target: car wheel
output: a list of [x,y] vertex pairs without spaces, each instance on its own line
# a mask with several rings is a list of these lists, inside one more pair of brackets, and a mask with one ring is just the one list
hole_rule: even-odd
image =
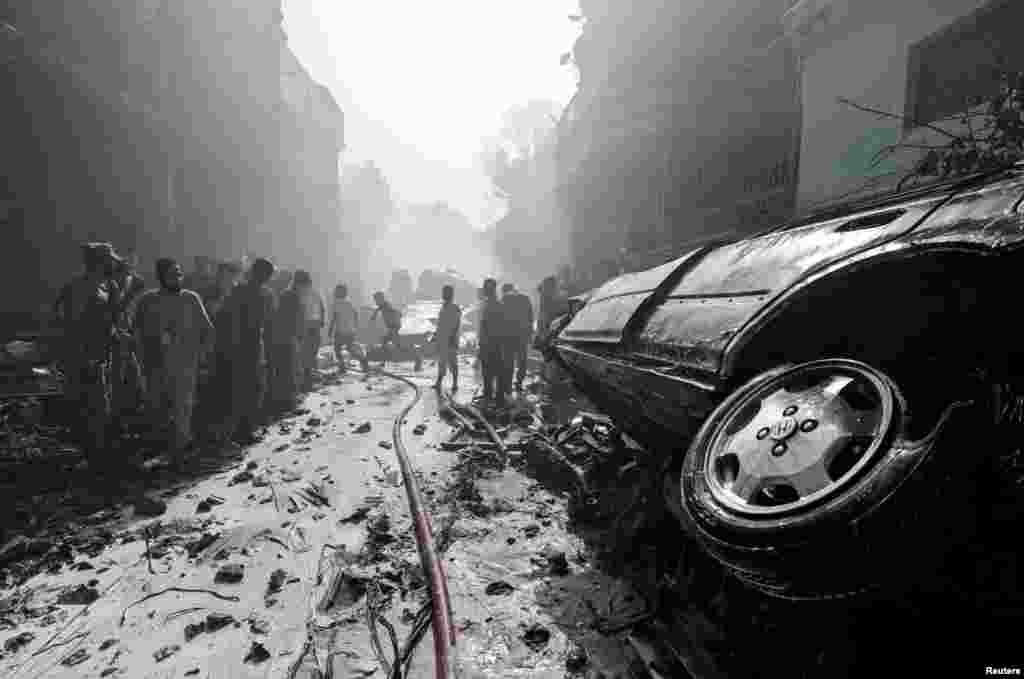
[[899,387],[885,374],[861,362],[843,359],[827,359],[769,371],[737,389],[708,417],[683,460],[680,488],[687,522],[706,551],[747,584],[772,595],[796,599],[814,599],[844,596],[914,578],[916,568],[926,567],[959,540],[960,527],[969,533],[973,526],[974,488],[971,471],[982,455],[956,449],[957,403],[946,409],[928,435],[916,441],[907,440],[909,410]]

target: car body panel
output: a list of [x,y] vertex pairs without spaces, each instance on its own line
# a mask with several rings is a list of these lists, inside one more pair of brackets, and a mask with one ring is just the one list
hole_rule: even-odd
[[643,303],[654,294],[663,282],[700,252],[696,250],[665,264],[646,271],[627,274],[611,280],[590,293],[589,300],[585,298],[583,306],[561,333],[564,339],[617,344],[622,341],[627,324]]
[[[902,201],[898,196],[863,210],[853,209],[737,242],[708,247],[651,270],[618,278],[599,288],[568,325],[552,341],[553,350],[592,391],[604,389],[617,394],[629,407],[649,410],[648,420],[673,431],[691,430],[693,426],[678,424],[692,390],[726,393],[732,374],[734,354],[761,329],[764,320],[785,307],[790,300],[822,279],[884,259],[916,256],[929,251],[958,248],[988,252],[1024,245],[1024,214],[1019,209],[1024,190],[1024,165],[1013,169],[927,191],[915,191]],[[640,404],[641,396],[659,390],[654,385],[668,384],[675,394],[676,408],[663,409],[655,396]]]

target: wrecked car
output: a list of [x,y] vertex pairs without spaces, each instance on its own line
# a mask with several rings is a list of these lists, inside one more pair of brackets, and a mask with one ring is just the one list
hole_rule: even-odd
[[1011,439],[1001,414],[1020,393],[1019,338],[1012,322],[1024,257],[1024,166],[1019,165],[855,204],[840,205],[746,239],[708,243],[664,265],[612,279],[596,290],[544,347],[584,394],[656,457],[670,511],[703,549],[743,582],[770,595],[793,599],[830,598],[907,584],[973,540],[984,501],[980,479],[1000,463]]

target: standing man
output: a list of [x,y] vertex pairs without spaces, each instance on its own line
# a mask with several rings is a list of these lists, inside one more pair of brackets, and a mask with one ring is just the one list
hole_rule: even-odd
[[64,286],[55,304],[55,309],[64,327],[64,340],[61,363],[66,378],[65,393],[69,416],[74,418],[72,428],[75,438],[83,448],[89,465],[98,467],[106,461],[99,457],[106,449],[110,424],[110,397],[107,380],[110,353],[118,315],[119,289],[112,279],[115,268],[121,261],[109,243],[89,243],[82,246],[84,272]]
[[322,342],[322,334],[325,323],[325,309],[323,300],[319,292],[314,288],[312,278],[308,272],[300,270],[295,273],[293,286],[298,296],[303,322],[300,332],[300,343],[301,387],[303,391],[310,391],[313,386],[313,377],[317,362],[317,355]]
[[299,368],[298,360],[303,323],[302,312],[297,291],[290,273],[285,272],[283,277],[290,285],[282,290],[277,298],[277,305],[268,329],[267,355],[269,367],[269,400],[272,408],[282,412],[295,408],[298,390]]
[[135,305],[146,290],[145,280],[137,271],[137,255],[133,252],[129,252],[121,264],[117,266],[114,280],[120,291],[120,298],[118,308],[116,341],[112,351],[110,371],[111,399],[112,412],[119,427],[123,426],[120,421],[123,415],[138,409],[142,400],[142,393],[140,369],[135,344],[133,322]]
[[439,391],[449,368],[452,374],[452,392],[456,391],[458,387],[458,350],[462,316],[460,307],[454,303],[454,286],[445,284],[442,289],[442,298],[443,304],[439,314],[435,340],[438,346],[438,375],[434,388]]
[[505,406],[505,396],[507,392],[505,360],[507,331],[507,323],[503,307],[497,298],[497,282],[492,277],[484,280],[482,292],[483,298],[479,326],[479,358],[483,380],[483,397],[485,401],[491,402],[500,409]]
[[266,259],[257,258],[252,262],[246,282],[235,287],[224,308],[230,351],[229,359],[230,391],[227,401],[228,411],[222,434],[243,445],[250,445],[258,441],[256,435],[265,389],[265,336],[267,327],[274,311],[274,298],[267,285],[274,272],[274,265]]
[[350,354],[360,360],[363,372],[368,372],[368,363],[364,353],[356,342],[356,334],[358,330],[358,312],[353,304],[348,300],[348,289],[346,285],[340,284],[335,288],[328,334],[333,340],[335,355],[338,362],[340,375],[347,371],[347,362],[344,358],[342,352],[343,348],[348,350]]
[[198,294],[182,287],[184,275],[181,267],[174,259],[162,258],[156,262],[156,274],[160,288],[147,294],[139,301],[136,313],[136,332],[145,378],[148,404],[155,429],[161,431],[172,425],[170,448],[172,460],[179,468],[184,463],[186,451],[192,443],[192,415],[195,399],[200,356],[209,346],[213,337],[213,326]]
[[216,318],[234,288],[240,281],[242,274],[241,268],[237,263],[224,261],[217,265],[216,281],[199,291],[203,302],[209,316],[216,322]]
[[529,345],[531,340],[534,321],[533,305],[528,296],[517,291],[512,283],[505,283],[502,287],[503,298],[502,302],[509,325],[507,361],[505,367],[508,372],[505,384],[512,384],[513,370],[515,375],[515,391],[521,391],[526,372],[526,364]]

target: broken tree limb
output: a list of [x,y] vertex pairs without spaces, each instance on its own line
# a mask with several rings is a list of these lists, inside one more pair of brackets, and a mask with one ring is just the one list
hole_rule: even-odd
[[241,600],[238,596],[230,595],[224,595],[209,589],[198,588],[169,587],[159,591],[149,594],[134,602],[124,609],[121,616],[119,626],[123,626],[126,620],[128,610],[149,600],[165,594],[175,592],[179,593],[200,594],[204,594],[209,595],[221,600],[231,602],[237,602]]
[[847,98],[839,97],[838,102],[847,105],[860,111],[877,115],[884,118],[894,119],[912,123],[914,126],[925,127],[941,134],[951,139],[961,139],[961,137],[938,126],[928,123],[921,122],[906,116],[858,104]]

